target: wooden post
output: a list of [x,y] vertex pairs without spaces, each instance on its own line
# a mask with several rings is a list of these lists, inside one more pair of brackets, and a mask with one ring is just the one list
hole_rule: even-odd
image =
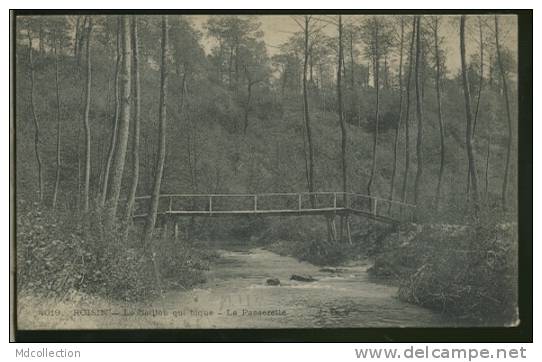
[[169,204],[168,209],[170,213],[172,210],[172,201],[173,199],[170,195],[169,200]]
[[167,239],[168,230],[169,216],[165,215],[164,216],[162,227],[162,237],[160,237],[164,240]]
[[300,192],[298,195],[298,210],[301,210],[302,204],[302,197]]
[[257,209],[257,195],[254,195],[254,210],[256,213]]
[[212,195],[209,195],[209,213],[212,214]]
[[334,192],[333,195],[334,195],[333,204],[333,208],[336,209],[337,209],[337,192]]
[[352,244],[351,230],[350,225],[350,221],[349,214],[347,214],[346,219],[346,229],[347,237],[349,244]]
[[177,241],[178,241],[178,220],[176,219],[174,223],[174,240]]
[[376,216],[377,214],[377,200],[378,202],[377,198],[373,198],[374,203],[373,204],[373,215]]
[[337,240],[337,232],[336,230],[335,215],[332,220],[331,224],[332,240],[335,241]]

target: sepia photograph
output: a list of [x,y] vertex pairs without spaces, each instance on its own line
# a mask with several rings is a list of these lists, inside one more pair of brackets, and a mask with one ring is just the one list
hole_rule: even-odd
[[[262,329],[517,327],[521,324],[519,298],[520,243],[518,227],[520,90],[518,14],[501,12],[460,13],[428,12],[365,13],[313,11],[269,13],[225,12],[210,13],[74,12],[12,12],[11,208],[13,212],[11,249],[12,317],[16,330],[165,330]],[[524,127],[532,127],[532,119],[523,118]]]

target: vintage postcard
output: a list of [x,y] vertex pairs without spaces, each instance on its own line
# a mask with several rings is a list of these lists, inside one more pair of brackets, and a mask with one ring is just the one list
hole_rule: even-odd
[[519,53],[517,14],[358,14],[346,13],[244,14],[44,13],[12,12],[13,65],[12,180],[14,223],[12,246],[14,301],[12,311],[17,330],[437,327],[516,327],[521,321],[518,306],[518,195]]

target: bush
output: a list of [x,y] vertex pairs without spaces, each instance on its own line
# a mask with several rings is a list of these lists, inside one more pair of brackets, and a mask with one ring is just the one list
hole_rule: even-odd
[[381,239],[390,232],[389,226],[384,226],[376,224],[365,226],[366,234],[352,234],[352,243],[336,241],[337,242],[330,242],[323,238],[328,234],[324,222],[317,223],[313,221],[303,222],[302,218],[298,220],[291,220],[270,228],[260,239],[267,243],[267,249],[282,255],[292,256],[300,260],[306,261],[316,265],[338,265],[353,260],[365,258],[373,253]]
[[347,260],[352,256],[350,244],[340,243],[332,243],[319,240],[301,241],[290,241],[280,240],[267,246],[269,250],[280,255],[292,256],[302,261],[306,261],[315,265],[332,265],[330,266],[338,265]]
[[517,318],[517,227],[513,224],[481,223],[474,226],[436,225],[410,225],[386,239],[382,252],[377,255],[374,265],[369,271],[372,276],[386,277],[399,284],[399,298],[403,300],[458,317],[477,324],[490,325],[514,324]]
[[[480,323],[490,325],[514,324],[517,319],[517,240],[515,236],[517,229],[512,225],[503,225],[490,227],[486,226],[465,229],[463,243],[450,249],[450,245],[430,250],[425,256],[424,261],[411,276],[403,279],[399,291],[400,298],[424,306]],[[442,236],[442,241],[446,241],[448,237]]]
[[69,213],[52,212],[35,204],[29,209],[22,202],[17,219],[17,285],[19,290],[30,289],[36,294],[56,298],[62,298],[73,290],[124,300],[141,299],[154,294],[151,265],[140,249],[125,246],[120,231],[105,232],[97,213],[89,213],[80,217]]
[[[121,226],[108,232],[103,228],[100,212],[92,212],[85,215],[77,216],[70,213],[52,212],[37,205],[27,205],[23,202],[18,206],[17,225],[17,291],[31,291],[36,295],[58,299],[62,299],[73,291],[79,291],[93,295],[126,301],[142,300],[156,296],[159,292],[153,262],[140,243],[125,239]],[[163,280],[161,287],[175,286],[188,287],[205,280],[202,271],[208,268],[208,263],[215,256],[168,240],[163,241],[158,237],[153,241],[157,247],[157,267]]]
[[218,253],[199,248],[194,248],[185,241],[176,241],[167,237],[166,239],[156,239],[158,260],[159,262],[158,267],[160,276],[163,281],[168,287],[186,289],[200,283],[206,282],[203,272],[210,269],[210,263],[218,257]]

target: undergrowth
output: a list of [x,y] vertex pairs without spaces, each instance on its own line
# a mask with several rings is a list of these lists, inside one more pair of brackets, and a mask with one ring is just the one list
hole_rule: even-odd
[[62,300],[75,291],[122,301],[135,301],[148,299],[157,296],[160,292],[159,288],[188,288],[205,280],[203,271],[209,269],[209,263],[217,254],[193,247],[185,241],[177,242],[169,238],[162,239],[158,231],[153,241],[157,255],[156,262],[160,282],[157,283],[155,269],[149,253],[141,244],[138,231],[135,226],[131,226],[128,237],[124,236],[123,227],[119,226],[111,230],[105,230],[100,212],[92,212],[82,215],[65,212],[53,212],[49,209],[41,208],[36,204],[26,205],[22,202],[18,205],[16,236],[17,274],[17,284],[18,292],[31,292],[35,295]]

